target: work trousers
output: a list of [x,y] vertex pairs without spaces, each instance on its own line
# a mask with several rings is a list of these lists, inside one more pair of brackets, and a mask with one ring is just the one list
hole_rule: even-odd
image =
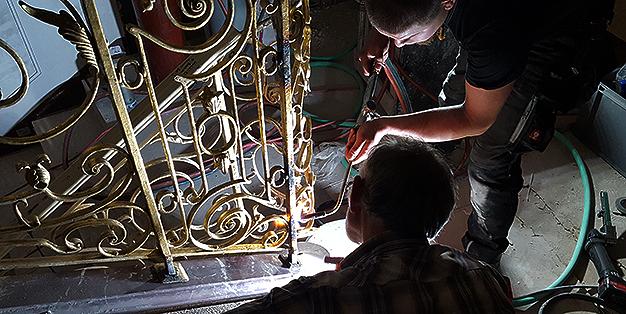
[[[561,70],[573,61],[576,49],[582,45],[582,39],[574,34],[567,34],[550,38],[534,44],[529,52],[526,66],[522,74],[514,83],[513,90],[499,113],[495,122],[486,132],[475,138],[469,158],[468,173],[471,190],[470,198],[473,210],[468,219],[468,230],[463,238],[464,249],[472,256],[491,264],[497,263],[509,244],[507,237],[518,207],[518,195],[523,185],[521,165],[521,156],[527,150],[523,148],[522,138],[526,136],[526,128],[533,118],[539,107],[543,105],[540,100],[542,96],[542,87],[546,80],[554,79],[555,71]],[[465,96],[465,74],[467,62],[466,52],[461,48],[454,67],[449,73],[443,85],[439,98],[441,107],[463,103]]]

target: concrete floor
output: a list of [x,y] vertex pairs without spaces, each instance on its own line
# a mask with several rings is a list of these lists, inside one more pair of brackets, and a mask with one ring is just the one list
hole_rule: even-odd
[[[568,150],[554,139],[544,153],[530,153],[525,155],[523,159],[524,179],[525,185],[519,196],[519,207],[515,222],[508,235],[511,245],[502,258],[501,267],[502,273],[511,279],[514,295],[522,295],[542,288],[553,282],[565,268],[571,257],[578,236],[582,216],[583,190],[578,170]],[[591,173],[598,205],[600,190],[608,191],[611,207],[617,197],[626,196],[626,179],[600,158],[583,145],[570,133],[566,133],[584,159]],[[451,219],[439,236],[435,241],[457,248],[462,248],[460,239],[466,229],[466,219],[472,209],[468,199],[469,194],[467,178],[459,179],[459,200]],[[575,276],[567,282],[571,284],[582,283],[594,285],[598,278],[593,266],[584,256],[575,269]],[[621,239],[611,251],[612,257],[619,257],[619,263],[626,263],[626,218],[613,215],[613,222]],[[595,219],[595,226],[599,228],[602,223],[600,219]],[[624,271],[624,266],[620,264],[620,268]],[[535,308],[528,311],[534,312]]]

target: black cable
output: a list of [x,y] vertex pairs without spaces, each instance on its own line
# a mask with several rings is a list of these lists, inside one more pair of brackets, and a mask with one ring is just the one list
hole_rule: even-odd
[[562,290],[581,289],[598,289],[598,285],[566,285],[562,286],[558,286],[550,288],[546,288],[529,294],[526,296],[531,297],[540,297],[545,296],[548,294]]
[[563,293],[554,296],[545,301],[539,309],[538,314],[547,313],[551,306],[560,301],[568,299],[573,299],[585,301],[610,309],[610,307],[606,304],[604,300],[598,297],[593,296],[579,293]]

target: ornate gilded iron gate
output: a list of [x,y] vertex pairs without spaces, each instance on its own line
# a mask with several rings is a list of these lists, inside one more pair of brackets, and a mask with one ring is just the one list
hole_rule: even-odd
[[[87,63],[89,92],[81,106],[65,121],[41,135],[16,138],[0,137],[1,144],[21,145],[41,142],[64,134],[89,110],[101,85],[109,89],[118,123],[111,128],[103,141],[87,148],[70,166],[55,185],[48,168],[49,159],[46,155],[19,166],[29,187],[0,198],[3,217],[14,216],[0,226],[0,269],[65,265],[150,258],[164,260],[170,274],[174,275],[173,259],[181,256],[280,251],[287,247],[290,259],[297,249],[297,232],[311,223],[300,225],[300,216],[313,210],[313,176],[310,167],[312,149],[311,122],[302,115],[302,101],[308,89],[310,22],[307,0],[241,1],[227,0],[224,25],[203,43],[189,46],[175,46],[131,24],[127,30],[135,38],[139,52],[138,59],[121,60],[114,66],[94,0],[82,0],[86,21],[67,0],[59,0],[68,10],[56,13],[20,2],[20,6],[32,17],[57,28],[61,36],[76,47],[79,57]],[[214,15],[216,1],[196,0],[165,1],[158,9],[154,0],[143,1],[144,10],[163,9],[172,24],[184,32],[204,28]],[[186,66],[196,67],[192,73],[180,71],[171,75],[169,83],[154,86],[145,46],[149,42],[163,49],[197,58]],[[13,106],[28,90],[28,77],[23,62],[13,49],[0,39],[0,47],[8,53],[21,70],[22,84],[17,92],[0,101],[0,107]],[[124,102],[122,88],[145,92],[147,96],[131,117]],[[277,41],[265,44],[260,37],[266,27],[275,29]],[[245,12],[244,28],[237,30],[234,22],[236,12]],[[160,155],[147,157],[141,151],[148,147],[158,147]],[[38,250],[37,254],[12,254],[26,249]],[[127,73],[131,68],[138,74],[131,82]],[[179,10],[183,18],[176,17],[172,10]],[[242,115],[257,112],[246,120]],[[207,179],[210,171],[217,180]],[[140,140],[139,133],[150,135]]]

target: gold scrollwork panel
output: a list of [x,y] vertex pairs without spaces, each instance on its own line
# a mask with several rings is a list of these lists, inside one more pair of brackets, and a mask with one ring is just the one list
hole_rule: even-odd
[[[172,26],[188,33],[206,28],[218,29],[198,43],[183,46],[172,44],[134,25],[126,26],[139,48],[138,57],[121,59],[114,68],[93,0],[85,0],[87,23],[67,0],[59,0],[68,8],[57,13],[19,2],[25,12],[37,19],[58,28],[59,34],[77,49],[78,57],[86,61],[90,92],[78,110],[65,121],[41,135],[24,137],[0,137],[0,144],[19,145],[38,143],[63,134],[92,107],[96,93],[105,84],[110,87],[118,121],[112,128],[120,128],[124,141],[122,146],[98,143],[86,149],[69,166],[81,168],[81,178],[75,178],[75,192],[65,194],[54,189],[55,172],[47,156],[41,156],[18,166],[28,187],[0,198],[0,208],[9,219],[0,226],[0,269],[74,264],[144,258],[155,258],[253,252],[276,252],[285,248],[294,253],[298,230],[311,227],[311,222],[300,225],[299,217],[314,210],[313,186],[315,179],[310,166],[312,156],[311,121],[303,115],[302,102],[309,89],[310,19],[307,1],[225,0],[138,1],[145,10],[163,10]],[[191,74],[173,75],[172,82],[183,92],[166,106],[152,78],[146,44],[190,57],[211,53],[211,64]],[[154,119],[148,139],[139,141],[120,94],[121,88],[147,94],[142,104]],[[5,50],[19,68],[22,83],[18,91],[4,99],[0,94],[0,108],[15,105],[28,91],[28,77],[23,62],[13,49],[0,39],[0,49]],[[53,201],[54,206],[39,208],[28,200],[42,196]],[[276,40],[270,41],[262,35],[274,31]],[[136,72],[131,82],[127,71]]]

